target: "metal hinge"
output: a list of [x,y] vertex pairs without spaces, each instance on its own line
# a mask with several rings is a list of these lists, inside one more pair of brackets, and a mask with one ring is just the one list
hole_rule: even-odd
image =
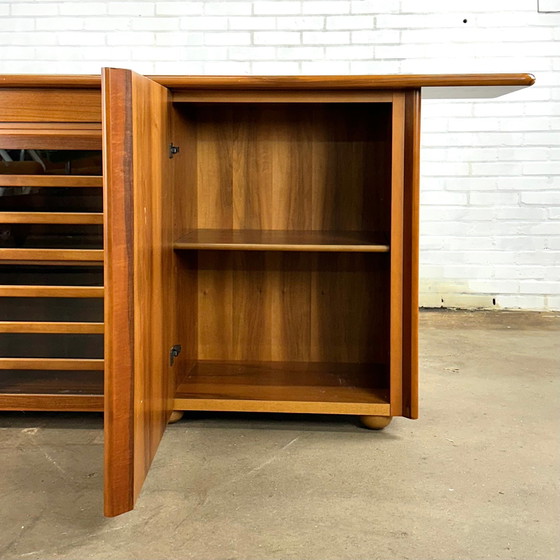
[[170,366],[173,366],[175,359],[180,353],[182,349],[182,345],[175,345],[171,347],[169,356]]
[[180,147],[178,146],[174,146],[174,144],[172,142],[169,146],[169,157],[171,160],[174,156],[175,155],[179,153],[180,149]]

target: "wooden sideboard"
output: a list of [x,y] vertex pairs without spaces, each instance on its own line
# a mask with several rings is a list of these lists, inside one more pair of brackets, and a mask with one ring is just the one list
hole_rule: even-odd
[[418,417],[418,217],[421,92],[457,96],[499,95],[534,83],[529,74],[281,77],[140,76],[128,70],[104,69],[101,76],[0,76],[0,410],[105,411],[105,513],[111,517],[132,509],[170,417],[184,410],[286,412],[359,415],[366,427],[384,428],[393,416]]

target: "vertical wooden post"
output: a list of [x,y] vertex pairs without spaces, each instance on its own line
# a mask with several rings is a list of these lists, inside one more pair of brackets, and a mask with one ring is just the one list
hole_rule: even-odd
[[419,189],[421,94],[420,89],[405,92],[405,142],[404,165],[404,228],[403,275],[404,279],[403,296],[403,415],[410,418],[418,418],[418,286],[419,264]]

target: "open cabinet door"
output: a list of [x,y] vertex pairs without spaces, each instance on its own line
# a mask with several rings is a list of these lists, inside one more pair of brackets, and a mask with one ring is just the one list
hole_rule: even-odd
[[156,452],[171,412],[174,384],[170,358],[170,347],[176,342],[172,308],[173,299],[172,204],[170,197],[169,123],[170,97],[167,89],[148,79],[127,70],[104,68],[102,79],[103,106],[105,295],[105,515],[114,516],[132,509]]
[[403,239],[403,318],[402,322],[403,332],[403,370],[402,393],[403,397],[402,410],[403,416],[414,419],[418,418],[418,332],[419,310],[418,291],[419,269],[419,205],[421,94],[420,89],[405,92],[404,137],[404,154]]

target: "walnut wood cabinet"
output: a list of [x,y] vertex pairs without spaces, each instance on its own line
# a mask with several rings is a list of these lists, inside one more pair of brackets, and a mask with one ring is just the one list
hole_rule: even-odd
[[132,509],[172,412],[186,410],[326,413],[360,415],[366,427],[381,428],[394,416],[418,417],[417,353],[418,201],[421,87],[436,95],[496,95],[534,83],[529,74],[319,77],[144,77],[122,69],[104,69],[100,76],[0,76],[0,410],[44,410],[105,411],[105,513],[111,517]]

